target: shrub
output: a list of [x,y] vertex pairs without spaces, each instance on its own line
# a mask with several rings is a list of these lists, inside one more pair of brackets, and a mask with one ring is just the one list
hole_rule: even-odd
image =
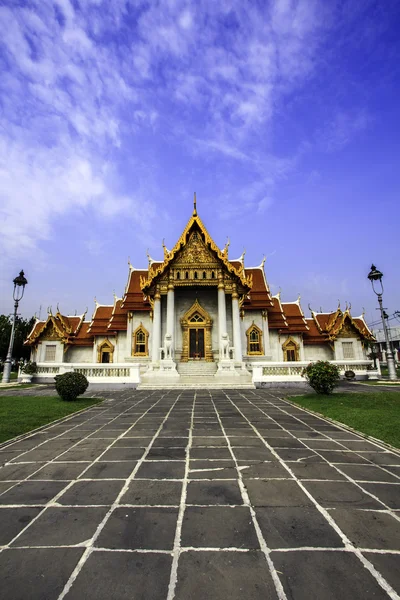
[[36,362],[30,362],[30,361],[26,363],[21,367],[21,372],[26,374],[31,375],[35,374],[37,371],[37,366]]
[[56,390],[59,395],[63,400],[68,401],[76,400],[77,397],[85,392],[89,384],[87,378],[83,374],[75,372],[69,372],[55,376]]
[[310,386],[319,394],[331,394],[338,381],[340,378],[339,368],[335,365],[327,361],[318,361],[315,363],[311,363],[303,369],[302,376],[306,378]]

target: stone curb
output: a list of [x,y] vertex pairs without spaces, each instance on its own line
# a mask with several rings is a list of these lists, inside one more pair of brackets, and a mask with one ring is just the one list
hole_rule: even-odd
[[[47,428],[56,424],[64,422],[78,414],[82,413],[91,409],[97,404],[92,406],[88,407],[79,410],[69,415],[57,419],[37,428],[31,430],[27,432],[15,437],[0,443],[0,450],[17,441],[23,440],[33,434],[41,431]],[[104,398],[98,404],[100,404],[108,399]]]
[[290,400],[290,396],[286,398],[281,398],[287,401],[293,406],[301,409],[315,416],[324,418],[327,421],[348,431],[352,433],[356,433],[361,437],[369,441],[372,441],[380,444],[389,450],[395,453],[400,455],[400,449],[395,447],[384,441],[359,431],[345,424],[328,417],[322,414],[307,408],[305,408],[298,404]]

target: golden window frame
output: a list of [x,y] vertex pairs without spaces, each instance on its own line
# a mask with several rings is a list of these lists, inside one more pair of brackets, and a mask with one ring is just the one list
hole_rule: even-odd
[[107,339],[97,346],[97,361],[98,363],[102,363],[102,356],[104,352],[106,352],[110,354],[110,358],[109,363],[113,363],[114,345]]
[[[291,337],[289,337],[282,345],[283,354],[283,358],[284,362],[296,362],[300,360],[299,352],[300,350],[300,344],[299,344]],[[288,352],[290,351],[294,351],[295,358],[293,361],[288,359]]]
[[[143,326],[141,322],[140,324],[135,330],[132,335],[132,355],[135,356],[148,356],[148,343],[149,333],[144,326]],[[136,337],[138,333],[143,333],[144,335],[145,352],[138,352],[137,349],[137,342]]]
[[[247,329],[246,333],[247,343],[247,355],[264,355],[263,347],[262,338],[263,333],[261,329],[253,322],[251,326]],[[251,350],[251,344],[253,344],[257,342],[259,346],[259,350]],[[258,337],[257,341],[251,340],[251,335],[254,331]]]

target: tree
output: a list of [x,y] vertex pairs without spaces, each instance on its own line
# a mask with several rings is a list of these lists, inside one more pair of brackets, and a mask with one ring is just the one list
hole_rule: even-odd
[[[30,347],[23,345],[35,322],[35,318],[25,319],[17,316],[15,329],[15,333],[12,358],[18,360],[22,358],[28,360],[30,356]],[[7,354],[10,339],[12,323],[12,317],[5,315],[0,315],[0,360],[4,362]]]

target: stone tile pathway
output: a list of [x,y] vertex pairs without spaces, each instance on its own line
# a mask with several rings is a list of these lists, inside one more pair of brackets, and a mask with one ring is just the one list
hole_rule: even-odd
[[21,440],[0,448],[0,547],[0,598],[18,600],[76,600],[89,599],[192,600],[330,599],[353,600],[400,598],[400,455],[287,403],[279,390],[208,390],[130,391],[106,393],[106,401]]

